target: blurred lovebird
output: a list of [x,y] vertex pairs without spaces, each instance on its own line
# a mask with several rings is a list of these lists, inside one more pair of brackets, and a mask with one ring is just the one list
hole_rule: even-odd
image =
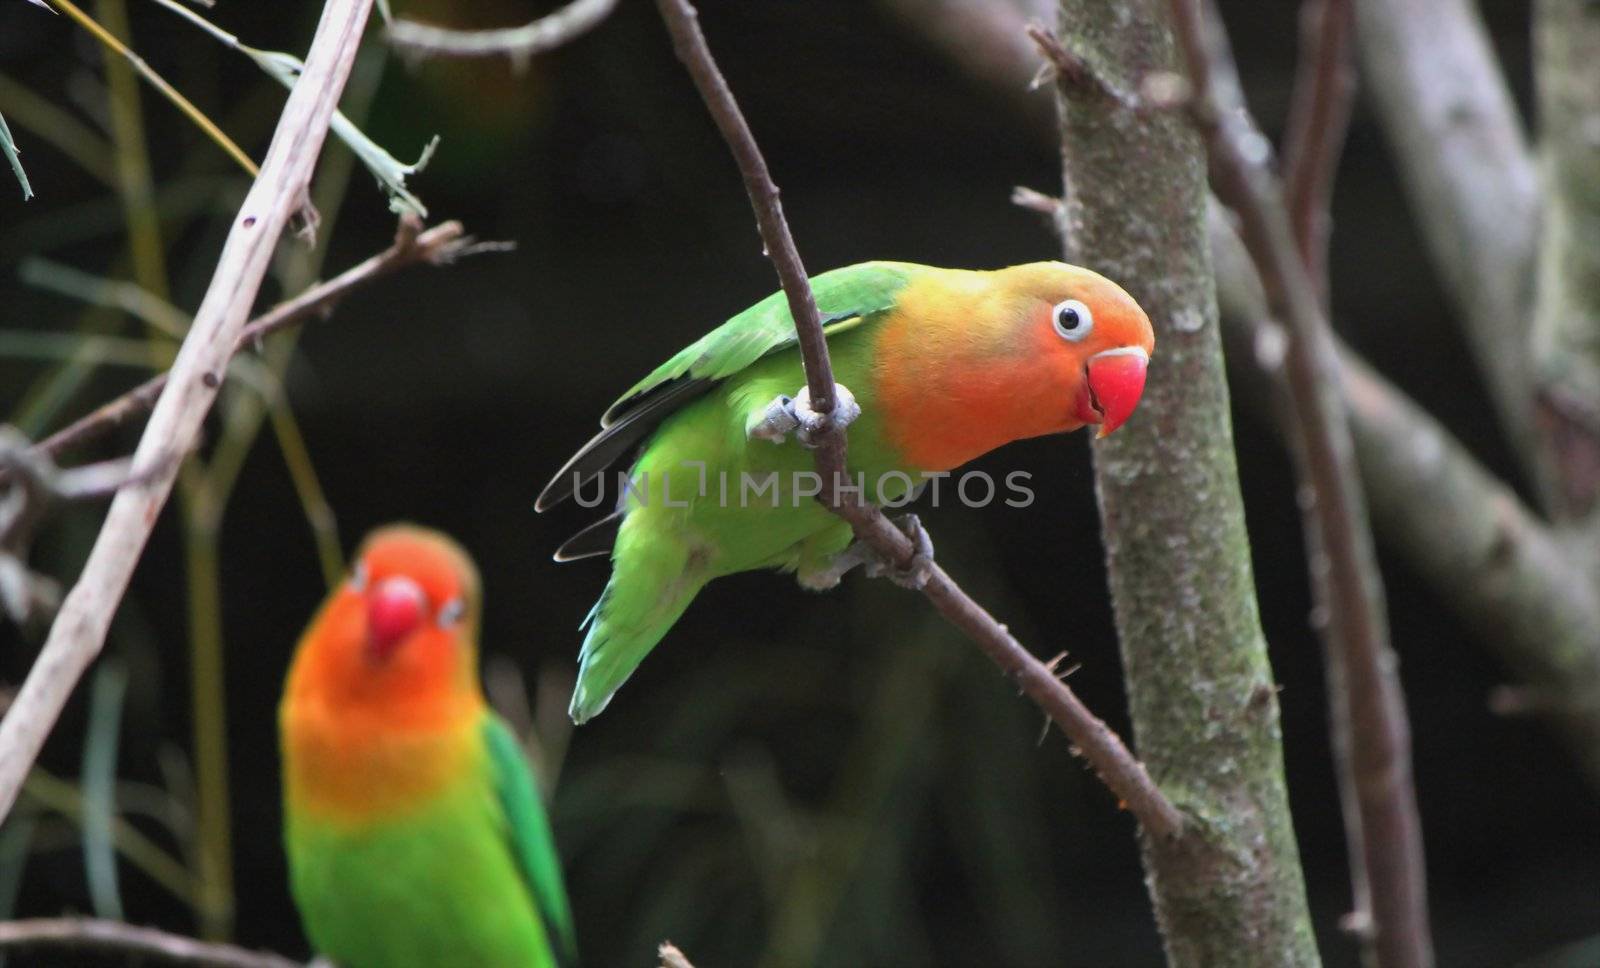
[[484,968],[565,968],[576,963],[573,928],[558,855],[537,789],[519,744],[508,726],[487,707],[476,672],[480,590],[476,568],[461,547],[437,532],[401,525],[375,531],[364,543],[349,580],[324,603],[297,647],[280,709],[287,847],[292,892],[314,948],[342,968],[402,968],[461,964]]
[[[570,714],[579,724],[600,712],[652,647],[664,636],[706,582],[720,576],[765,567],[795,572],[802,586],[825,590],[855,564],[873,564],[869,550],[851,544],[851,528],[811,498],[822,489],[807,449],[784,444],[791,431],[804,443],[821,422],[810,406],[805,380],[792,317],[781,291],[751,307],[683,350],[626,392],[601,418],[602,429],[555,476],[537,499],[539,511],[566,499],[638,444],[642,447],[622,487],[616,512],[570,539],[556,554],[557,561],[610,553],[613,574],[589,617]],[[830,271],[811,280],[838,381],[836,419],[849,423],[847,484],[877,503],[901,504],[929,479],[1014,440],[1098,425],[1102,437],[1129,420],[1141,396],[1155,336],[1146,314],[1122,288],[1090,270],[1049,261],[984,272],[875,261]],[[913,518],[907,531],[927,556],[932,550]]]

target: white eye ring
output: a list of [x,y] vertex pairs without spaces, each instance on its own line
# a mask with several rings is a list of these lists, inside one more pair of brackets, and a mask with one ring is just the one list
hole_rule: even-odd
[[349,581],[351,588],[357,592],[365,592],[369,582],[368,572],[364,562],[357,562],[352,570]]
[[1069,299],[1055,305],[1051,311],[1052,323],[1057,333],[1064,338],[1073,342],[1081,342],[1092,332],[1094,324],[1092,313],[1088,306],[1080,300]]
[[460,621],[464,614],[465,607],[464,602],[461,598],[453,598],[445,603],[439,608],[436,621],[440,627],[449,627]]

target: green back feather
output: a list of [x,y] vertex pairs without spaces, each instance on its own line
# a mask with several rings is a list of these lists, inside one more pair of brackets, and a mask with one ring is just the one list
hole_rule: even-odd
[[509,728],[498,716],[491,714],[484,719],[483,733],[495,789],[504,812],[511,848],[519,868],[530,888],[562,966],[577,965],[576,941],[571,912],[564,884],[560,859],[539,793],[520,745]]
[[[797,336],[785,293],[780,290],[735,316],[679,352],[623,394],[602,416],[602,426],[610,426],[653,390],[681,377],[721,380],[743,370],[762,357],[795,344]],[[863,316],[891,307],[899,291],[921,267],[904,263],[868,262],[824,272],[811,280],[815,300],[824,319]]]

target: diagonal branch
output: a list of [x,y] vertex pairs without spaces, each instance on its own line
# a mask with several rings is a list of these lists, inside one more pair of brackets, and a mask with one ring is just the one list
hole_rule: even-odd
[[152,928],[136,926],[113,920],[88,918],[41,918],[0,922],[0,951],[25,950],[78,952],[97,951],[155,963],[203,968],[303,968],[301,963],[270,953],[258,952],[228,944],[204,942]]
[[201,424],[210,409],[280,235],[302,200],[357,50],[373,0],[327,0],[301,78],[290,94],[261,170],[234,219],[211,283],[132,460],[135,475],[150,474],[148,482],[118,492],[78,581],[67,597],[35,664],[0,726],[0,819],[9,813],[18,791],[78,679],[101,650],[109,624],[178,473],[178,459],[194,446]]
[[1357,808],[1345,818],[1353,865],[1362,864],[1370,881],[1374,952],[1382,968],[1423,968],[1432,964],[1421,834],[1410,763],[1410,737],[1395,656],[1389,644],[1383,592],[1338,382],[1338,362],[1332,336],[1306,269],[1296,257],[1296,245],[1281,191],[1262,161],[1264,141],[1236,96],[1225,103],[1218,95],[1217,78],[1234,75],[1219,23],[1209,39],[1198,0],[1171,0],[1173,22],[1194,87],[1193,115],[1208,144],[1213,184],[1220,198],[1239,216],[1242,241],[1260,272],[1269,305],[1287,328],[1282,374],[1290,398],[1298,473],[1311,496],[1305,520],[1318,613],[1328,654],[1328,680],[1335,752],[1347,805]]
[[[945,618],[964,632],[1060,726],[1100,776],[1150,834],[1162,839],[1177,835],[1184,821],[1120,739],[1085,707],[1074,693],[934,563],[922,592]],[[782,282],[796,327],[814,410],[831,414],[834,403],[834,383],[821,321],[802,263],[782,213],[779,195],[751,133],[699,29],[697,12],[687,0],[656,0],[678,53],[740,166],[768,254]],[[909,564],[915,553],[911,541],[874,506],[841,498],[839,482],[845,479],[845,439],[840,428],[825,433],[816,453],[817,470],[824,482],[824,502],[887,560]]]

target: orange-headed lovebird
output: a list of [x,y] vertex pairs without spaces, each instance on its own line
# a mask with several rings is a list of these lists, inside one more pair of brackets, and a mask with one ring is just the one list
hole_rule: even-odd
[[[602,429],[549,483],[536,503],[541,511],[571,495],[641,443],[614,514],[576,536],[557,553],[558,560],[610,553],[613,576],[590,615],[570,712],[579,723],[598,713],[709,579],[761,567],[794,571],[807,588],[830,588],[850,565],[865,559],[847,524],[811,499],[822,489],[809,452],[784,442],[791,431],[804,441],[819,419],[810,409],[796,336],[786,297],[779,292],[729,320],[633,386],[602,416]],[[1098,425],[1103,437],[1130,418],[1141,395],[1154,338],[1149,318],[1121,287],[1092,271],[1052,261],[981,272],[876,261],[831,271],[812,280],[837,378],[844,387],[835,418],[855,421],[848,435],[849,484],[883,505],[905,503],[925,481],[1013,440]],[[994,496],[993,481],[962,493]]]
[[511,730],[487,706],[478,681],[476,647],[480,598],[477,570],[464,551],[444,535],[410,526],[389,526],[369,536],[347,582],[331,594],[303,636],[291,666],[280,710],[287,850],[292,891],[309,938],[319,952],[345,968],[470,965],[480,968],[551,968],[575,964],[572,922],[558,855],[534,780]]

